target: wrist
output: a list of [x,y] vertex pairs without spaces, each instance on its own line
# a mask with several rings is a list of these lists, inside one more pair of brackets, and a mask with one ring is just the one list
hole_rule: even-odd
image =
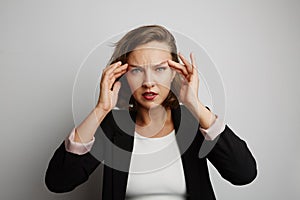
[[200,125],[200,127],[204,129],[208,129],[215,120],[216,117],[214,113],[213,113],[203,105],[201,101],[199,99],[193,104],[188,104],[187,106],[190,111],[198,121]]
[[202,111],[203,113],[203,108],[205,108],[201,102],[199,101],[201,100],[197,100],[191,103],[185,103],[186,106],[194,116],[195,116],[198,120]]
[[110,110],[104,109],[99,103],[94,109],[93,111],[96,117],[98,122],[101,121],[102,121],[103,118],[108,114]]

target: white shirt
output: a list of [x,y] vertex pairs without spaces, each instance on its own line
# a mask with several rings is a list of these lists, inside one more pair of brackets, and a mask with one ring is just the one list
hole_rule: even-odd
[[134,139],[134,143],[128,177],[126,195],[126,199],[141,200],[150,200],[154,199],[171,200],[181,200],[185,199],[184,195],[186,194],[186,186],[183,168],[181,160],[181,157],[176,140],[175,129],[166,136],[157,138],[151,138],[145,137],[135,132]]

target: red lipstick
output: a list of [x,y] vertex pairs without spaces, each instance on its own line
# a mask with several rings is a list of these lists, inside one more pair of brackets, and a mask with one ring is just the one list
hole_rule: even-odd
[[154,92],[153,92],[149,91],[151,92],[146,92],[141,95],[145,98],[145,99],[150,101],[154,99],[158,94]]

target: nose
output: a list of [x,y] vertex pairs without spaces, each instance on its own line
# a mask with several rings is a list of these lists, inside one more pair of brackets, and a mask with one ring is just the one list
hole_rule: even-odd
[[156,83],[155,82],[154,80],[151,72],[147,70],[144,75],[144,78],[142,86],[148,88],[154,87]]

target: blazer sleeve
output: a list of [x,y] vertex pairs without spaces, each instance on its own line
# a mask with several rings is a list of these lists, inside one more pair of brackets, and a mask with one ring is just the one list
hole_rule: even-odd
[[225,124],[225,129],[217,138],[212,141],[204,141],[214,145],[213,149],[208,153],[207,157],[223,178],[235,185],[244,185],[250,183],[254,180],[257,175],[257,170],[256,163],[255,159],[247,146],[246,142],[240,138]]
[[68,192],[72,190],[79,185],[88,180],[89,176],[97,167],[101,163],[96,158],[92,156],[90,152],[80,155],[76,154],[66,151],[65,144],[64,141],[58,148],[55,152],[50,161],[45,175],[45,183],[48,189],[53,192],[58,193]]
[[45,183],[48,189],[53,192],[58,193],[68,192],[71,191],[81,184],[88,180],[89,177],[99,164],[104,161],[107,155],[109,155],[109,151],[106,151],[107,145],[107,140],[112,138],[115,131],[115,127],[113,121],[113,117],[112,112],[109,112],[103,120],[100,125],[97,129],[95,135],[95,142],[92,147],[91,150],[83,154],[79,154],[67,151],[65,144],[65,141],[57,148],[52,157],[48,165],[45,176]]

